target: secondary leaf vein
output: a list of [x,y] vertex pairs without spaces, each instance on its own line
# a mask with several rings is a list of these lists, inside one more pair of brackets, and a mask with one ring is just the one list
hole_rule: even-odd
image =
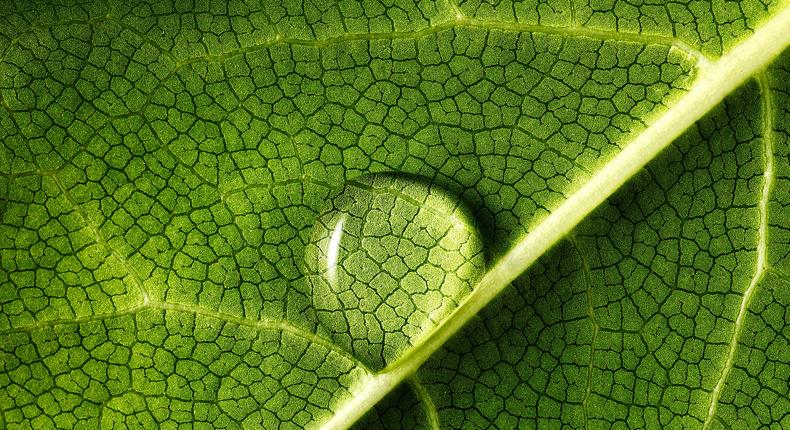
[[758,203],[759,221],[757,251],[757,259],[755,272],[749,284],[742,297],[729,346],[725,362],[718,380],[711,394],[708,413],[702,428],[705,430],[709,428],[715,417],[720,397],[734,363],[743,327],[753,295],[765,275],[767,266],[768,202],[769,202],[774,179],[773,144],[773,120],[774,114],[770,87],[765,73],[761,73],[756,78],[762,98],[764,169],[763,184],[760,199]]

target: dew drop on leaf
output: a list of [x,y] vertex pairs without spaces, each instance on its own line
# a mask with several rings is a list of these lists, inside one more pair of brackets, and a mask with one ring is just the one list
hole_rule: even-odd
[[398,357],[452,311],[471,290],[484,271],[485,261],[482,241],[472,216],[461,200],[435,185],[418,177],[390,174],[372,174],[359,177],[348,182],[330,197],[323,212],[319,214],[305,253],[305,265],[310,285],[313,304],[320,323],[337,344],[341,345],[370,367],[380,370]]

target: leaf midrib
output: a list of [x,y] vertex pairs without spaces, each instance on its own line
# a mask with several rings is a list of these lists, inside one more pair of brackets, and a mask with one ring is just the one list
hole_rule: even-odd
[[[208,56],[198,57],[176,63],[176,70],[185,64],[193,62],[219,60],[236,55],[242,55],[250,51],[261,49],[277,44],[291,44],[317,46],[324,46],[335,43],[340,43],[345,41],[360,40],[411,38],[432,34],[454,28],[470,28],[477,29],[528,32],[554,34],[577,37],[584,36],[601,40],[611,40],[670,45],[680,50],[690,57],[697,59],[698,65],[702,64],[708,68],[715,70],[720,62],[710,64],[707,58],[698,51],[690,47],[678,39],[660,36],[593,30],[582,27],[575,27],[567,28],[541,25],[521,24],[514,24],[491,20],[479,20],[464,17],[460,17],[456,20],[451,20],[427,27],[427,28],[411,32],[397,32],[362,34],[350,34],[337,37],[319,40],[307,40],[280,38],[247,48],[242,48],[216,56]],[[409,355],[394,365],[390,366],[382,372],[380,376],[385,375],[390,376],[381,380],[393,381],[392,376],[404,375],[394,383],[390,389],[401,382],[413,372],[407,374],[402,371],[398,372],[399,369],[406,369],[414,365],[406,366],[401,363],[412,361],[413,356]],[[147,305],[141,305],[119,312],[108,314],[102,314],[99,318],[132,314],[142,309],[157,308],[195,312],[194,308],[185,306],[181,309],[173,309],[170,304],[156,304],[152,303]],[[97,316],[67,320],[49,321],[43,325],[47,326],[62,323],[76,323],[93,319]],[[774,21],[784,16],[785,25],[790,29],[790,22],[787,18],[789,7],[776,15]],[[271,327],[266,323],[266,328],[284,329],[278,323],[272,323]],[[9,331],[13,332],[20,331],[27,331],[38,327],[26,327]],[[93,22],[105,19],[121,22],[122,21],[109,17],[90,20]],[[15,39],[0,56],[0,62],[8,50],[16,41]],[[496,295],[496,291],[490,298],[485,299],[481,308],[491,300]],[[786,46],[790,41],[779,42],[777,37],[777,45]],[[677,108],[677,104],[668,109],[667,113]],[[753,75],[753,73],[745,76],[741,83]],[[7,175],[0,172],[4,176],[22,176],[25,174]],[[447,320],[457,318],[454,312]],[[522,268],[517,268],[519,275],[527,266]],[[721,99],[732,91],[731,90],[722,95]],[[689,125],[693,124],[697,119],[689,121]],[[633,146],[635,142],[631,142],[627,147]],[[720,100],[710,104],[717,105]],[[155,46],[161,49],[157,44],[150,42]],[[546,250],[554,244],[548,244]],[[521,243],[527,241],[528,235]],[[362,413],[366,412],[369,408],[362,410]],[[65,23],[58,23],[52,25],[61,25]],[[675,139],[671,138],[667,145]],[[701,116],[709,109],[705,109]],[[502,288],[510,283],[506,282]],[[737,50],[741,45],[732,50]],[[581,218],[586,217],[586,212]],[[754,40],[753,36],[748,40]],[[2,108],[8,108],[4,104]],[[688,128],[684,127],[681,132]],[[735,84],[733,89],[739,85]],[[578,192],[570,198],[579,194]],[[660,151],[663,147],[656,152],[656,154]],[[651,157],[644,164],[650,161]],[[647,133],[647,129],[642,132]],[[175,305],[179,308],[183,306]],[[782,35],[781,31],[777,34]],[[600,202],[595,204],[596,207]],[[703,75],[700,79],[704,79]],[[568,229],[573,227],[575,223]],[[432,355],[432,351],[428,356]]]
[[349,427],[405,379],[417,371],[419,367],[497,295],[547,251],[568,234],[580,222],[684,132],[741,85],[764,69],[790,45],[790,7],[785,7],[762,25],[749,37],[736,46],[718,60],[702,70],[690,90],[681,97],[637,135],[621,151],[602,167],[579,189],[554,210],[496,263],[455,310],[403,356],[363,384],[359,393],[335,412],[332,418],[321,427],[325,429],[344,429]]

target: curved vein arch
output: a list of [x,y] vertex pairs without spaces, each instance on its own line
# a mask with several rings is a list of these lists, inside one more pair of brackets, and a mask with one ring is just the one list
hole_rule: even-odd
[[69,193],[55,173],[48,175],[41,175],[50,177],[64,196],[73,206],[75,210],[93,235],[96,242],[103,247],[115,258],[120,262],[130,275],[134,286],[139,289],[143,297],[142,303],[124,310],[70,319],[58,319],[0,331],[0,335],[18,332],[27,332],[42,328],[64,324],[70,324],[107,319],[119,316],[133,314],[146,309],[157,309],[187,312],[219,319],[228,322],[264,330],[266,329],[284,331],[320,345],[345,357],[370,374],[371,370],[352,355],[322,336],[299,328],[283,320],[252,320],[210,310],[198,305],[177,304],[152,300],[140,277],[125,257],[116,250],[112,248],[97,226],[91,224],[84,210]]
[[[119,116],[107,115],[111,119],[137,115],[149,124],[149,119],[143,111],[151,102],[151,96],[164,86],[167,81],[185,67],[194,63],[218,61],[280,45],[297,45],[321,47],[357,40],[369,41],[376,40],[415,39],[420,37],[458,28],[476,29],[488,31],[505,31],[519,33],[549,34],[570,37],[585,37],[603,41],[609,40],[614,41],[667,46],[675,48],[692,61],[699,71],[704,71],[712,61],[701,52],[675,37],[590,29],[583,27],[564,27],[501,21],[497,20],[472,18],[466,17],[458,9],[456,15],[448,20],[421,30],[408,32],[356,33],[347,33],[336,37],[321,39],[296,39],[279,36],[250,46],[229,51],[223,54],[199,56],[179,61],[170,51],[163,48],[145,34],[109,12],[105,15],[84,20],[70,20],[42,25],[31,25],[14,38],[0,55],[0,65],[4,60],[5,56],[21,37],[38,30],[75,24],[85,24],[91,26],[103,22],[110,22],[133,33],[144,42],[154,47],[171,62],[169,71],[146,96],[140,112],[133,112]],[[211,186],[215,186],[203,178],[175,154],[171,154],[178,163],[193,171],[202,181]],[[41,174],[37,171],[12,174],[0,172],[0,176],[12,178],[30,175]],[[516,128],[538,140],[542,140],[520,127]],[[0,106],[11,112],[0,96]],[[164,147],[168,146],[155,134]],[[70,157],[76,157],[82,149]],[[588,170],[582,167],[583,172]],[[93,134],[98,133],[98,128]]]
[[[252,328],[259,331],[266,331],[283,332],[306,340],[311,343],[319,345],[339,355],[363,370],[368,377],[375,374],[369,367],[352,355],[329,340],[319,335],[293,325],[284,320],[255,320],[236,316],[212,310],[201,306],[162,302],[151,302],[144,305],[140,305],[120,311],[93,315],[79,318],[51,320],[12,329],[0,330],[0,336],[22,333],[28,333],[61,325],[78,325],[82,323],[107,320],[120,317],[134,315],[146,310],[161,310],[167,312],[179,312],[216,319],[224,322]],[[409,386],[421,404],[431,429],[436,430],[440,429],[438,412],[428,392],[415,375],[409,379]]]
[[[162,302],[152,300],[144,286],[140,277],[125,257],[112,248],[97,226],[90,223],[86,213],[79,203],[74,199],[59,179],[56,172],[36,171],[37,175],[51,178],[62,194],[71,204],[84,223],[86,228],[94,235],[95,242],[106,249],[112,256],[118,260],[131,276],[134,286],[141,291],[143,298],[142,303],[122,310],[85,316],[81,317],[43,321],[21,327],[0,330],[0,335],[23,332],[28,332],[57,325],[72,324],[106,319],[133,314],[146,309],[155,309],[181,311],[212,317],[228,322],[260,329],[267,329],[284,331],[325,347],[345,357],[367,372],[373,373],[368,367],[350,354],[329,340],[317,334],[299,328],[289,323],[285,320],[253,320],[235,316],[211,310],[198,305],[191,305]],[[226,192],[225,196],[244,192],[249,189],[263,188],[268,189],[279,185],[298,182],[303,183],[313,183],[329,187],[328,184],[308,178],[304,178],[300,180],[283,181],[262,185],[251,185]]]
[[[267,331],[284,332],[321,346],[343,357],[370,376],[374,375],[373,371],[366,365],[351,354],[324,337],[291,324],[284,320],[255,320],[236,316],[216,311],[197,305],[192,305],[164,302],[151,302],[120,311],[93,315],[78,318],[51,320],[12,329],[0,330],[0,336],[4,336],[18,333],[28,333],[61,325],[78,325],[82,323],[107,320],[120,317],[134,315],[146,310],[159,310],[185,313],[207,317],[261,331]],[[429,392],[415,375],[408,379],[408,384],[421,404],[431,429],[436,430],[440,429],[439,414]]]
[[369,374],[373,373],[366,365],[353,356],[324,337],[293,325],[284,320],[255,320],[236,316],[208,309],[202,306],[181,304],[165,302],[150,302],[115,312],[105,313],[70,319],[61,319],[45,321],[25,326],[10,329],[0,330],[0,336],[18,333],[26,333],[61,325],[76,325],[88,322],[106,320],[124,316],[134,315],[145,310],[159,310],[188,313],[217,319],[225,322],[248,327],[263,331],[276,331],[285,332],[323,347],[342,356]]
[[711,59],[698,50],[679,39],[671,37],[589,29],[584,27],[563,27],[500,21],[496,20],[471,18],[460,15],[447,21],[416,31],[369,33],[347,33],[340,36],[322,39],[300,39],[284,37],[279,34],[273,38],[250,46],[229,51],[223,54],[198,56],[176,62],[177,68],[197,62],[214,61],[221,61],[228,58],[257,51],[278,45],[297,45],[317,47],[323,47],[351,41],[362,41],[408,39],[414,39],[448,30],[467,28],[491,31],[507,31],[521,33],[535,33],[555,35],[570,37],[586,37],[603,41],[613,41],[670,46],[682,52],[700,67],[704,67],[710,63]]
[[571,232],[575,226],[693,124],[742,84],[763,70],[790,45],[790,7],[786,7],[768,20],[748,38],[701,72],[691,89],[659,116],[647,122],[651,125],[634,136],[624,149],[610,160],[577,191],[562,203],[516,244],[489,271],[455,310],[418,344],[405,355],[376,375],[367,386],[361,387],[359,394],[341,408],[339,413],[323,425],[322,429],[346,429],[388,393],[416,371],[425,361],[514,280],[555,244]]
[[413,375],[408,380],[408,382],[415,394],[423,405],[429,425],[432,430],[437,430],[441,429],[439,414],[430,394],[417,376]]
[[[256,45],[258,50],[278,43],[323,46],[330,43],[340,43],[344,41],[405,38],[411,38],[455,28],[477,28],[481,29],[559,34],[576,37],[582,36],[606,40],[616,40],[671,45],[698,60],[698,66],[706,64],[707,60],[701,53],[673,38],[661,38],[657,36],[645,36],[633,34],[597,31],[580,28],[562,28],[478,20],[461,17],[458,20],[440,24],[418,32],[351,35],[317,41],[277,38],[269,44]],[[145,304],[114,313],[97,315],[69,320],[55,320],[18,329],[1,331],[0,335],[10,332],[27,331],[51,325],[74,323],[109,318],[134,313],[144,309],[162,309],[196,313],[262,329],[283,330],[312,341],[322,341],[328,344],[328,348],[342,353],[337,346],[315,334],[303,331],[282,321],[256,321],[223,314],[195,306],[164,303],[148,303],[147,294],[140,283],[140,288],[145,296]],[[221,59],[233,55],[241,55],[253,49],[245,51],[240,50],[218,56],[215,59]],[[201,57],[188,62],[211,61],[213,57]],[[63,193],[68,193],[54,175],[50,173]],[[87,226],[95,233],[100,236],[98,228]],[[177,65],[176,69],[188,63],[183,61]],[[358,365],[362,366],[354,357],[349,358]],[[761,212],[761,233],[763,216]],[[135,275],[129,266],[130,274]],[[99,242],[104,245],[109,246],[106,242]],[[126,268],[128,263],[122,260]],[[101,18],[90,21],[100,21]],[[232,190],[237,193],[242,190]],[[77,206],[71,198],[68,199]]]
[[[263,330],[275,330],[287,332],[324,347],[343,356],[360,368],[372,375],[371,369],[352,355],[322,336],[299,328],[283,320],[255,320],[239,317],[208,309],[198,305],[191,305],[162,302],[152,300],[140,277],[125,257],[112,247],[101,232],[99,227],[91,224],[84,210],[64,186],[58,177],[56,172],[40,172],[40,176],[46,176],[51,178],[65,198],[70,202],[74,209],[94,236],[94,240],[122,264],[125,270],[130,274],[133,284],[142,294],[143,300],[140,304],[119,311],[104,313],[69,319],[58,319],[40,322],[22,327],[0,330],[0,335],[23,332],[28,332],[57,325],[72,324],[106,319],[133,314],[146,309],[156,309],[186,312],[210,317],[237,324]],[[265,186],[269,188],[282,183],[278,182]],[[300,182],[315,182],[306,178]],[[233,192],[244,192],[248,187]]]
[[679,38],[666,36],[591,29],[584,27],[565,27],[502,21],[489,19],[468,18],[458,10],[456,15],[445,21],[416,31],[400,31],[372,33],[346,33],[339,36],[322,39],[300,39],[284,37],[278,34],[273,38],[242,48],[235,49],[222,54],[198,56],[178,61],[170,51],[163,48],[153,41],[143,33],[108,12],[105,16],[82,20],[72,20],[44,25],[32,25],[19,33],[0,54],[0,63],[4,61],[5,56],[10,49],[17,44],[21,37],[36,30],[74,24],[86,24],[90,25],[100,22],[112,22],[132,32],[146,42],[157,48],[160,52],[176,64],[176,70],[188,64],[205,61],[219,61],[232,57],[268,48],[275,45],[299,45],[321,47],[356,40],[368,41],[376,40],[413,39],[457,28],[508,31],[523,33],[538,33],[558,35],[569,37],[586,37],[594,39],[671,46],[679,50],[702,67],[711,63],[712,59]]
[[203,306],[180,304],[165,302],[153,302],[146,306],[142,306],[141,309],[153,309],[182,312],[218,319],[222,321],[245,326],[260,330],[282,331],[304,339],[310,342],[324,347],[333,352],[337,353],[352,362],[358,367],[364,370],[369,374],[373,373],[370,368],[360,361],[355,357],[329,340],[315,333],[302,329],[283,320],[254,320],[236,316],[208,309]]
[[760,198],[757,206],[759,214],[757,257],[755,272],[747,288],[743,293],[727,352],[726,359],[722,367],[721,372],[716,384],[711,393],[708,411],[702,430],[708,429],[716,417],[719,400],[735,360],[745,320],[747,316],[752,297],[765,276],[768,267],[767,260],[768,224],[768,206],[774,181],[774,154],[773,135],[774,117],[772,96],[767,77],[763,72],[756,77],[762,100],[763,137],[764,167],[763,183]]

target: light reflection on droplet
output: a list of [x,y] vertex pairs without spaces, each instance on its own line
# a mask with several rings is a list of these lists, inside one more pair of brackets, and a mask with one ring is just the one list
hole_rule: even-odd
[[439,187],[422,178],[397,174],[370,174],[351,180],[329,198],[327,206],[318,216],[305,252],[305,267],[316,315],[321,324],[331,335],[333,340],[373,368],[381,368],[418,340],[453,310],[470,291],[484,271],[483,245],[473,218],[460,200]]
[[337,281],[337,268],[339,263],[338,259],[343,231],[347,216],[342,214],[338,219],[337,223],[333,231],[327,247],[326,254],[327,257],[326,262],[326,274],[328,282],[332,285],[336,285]]

